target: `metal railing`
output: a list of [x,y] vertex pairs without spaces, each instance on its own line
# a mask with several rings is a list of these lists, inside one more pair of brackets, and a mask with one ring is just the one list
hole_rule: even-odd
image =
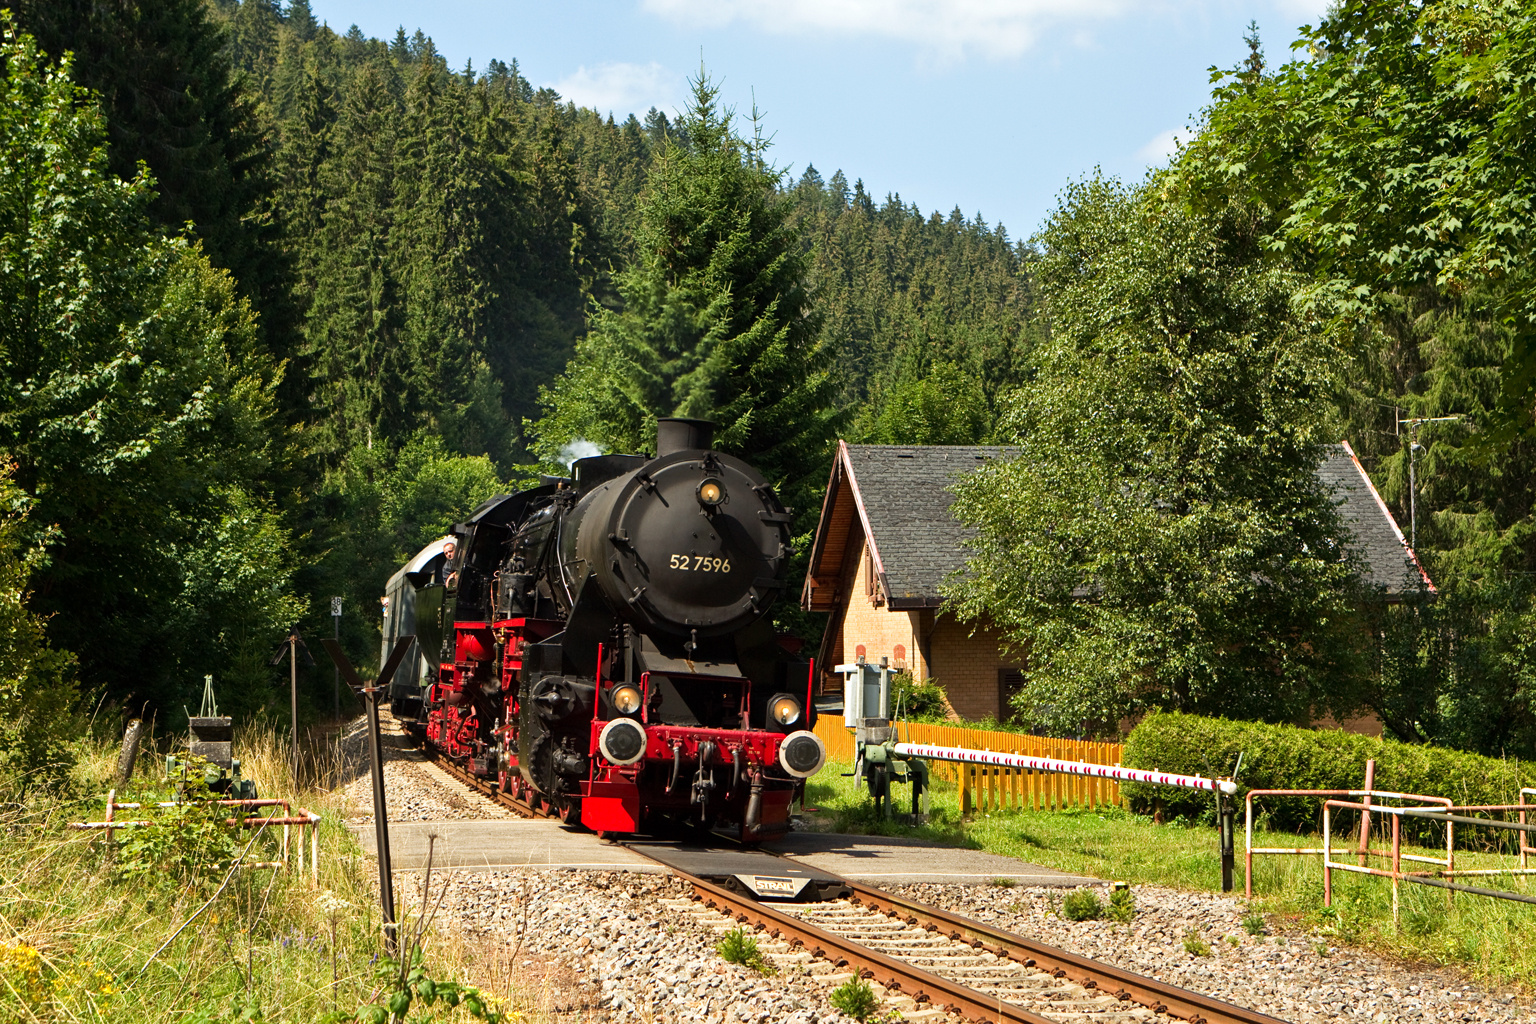
[[[1529,865],[1528,858],[1531,853],[1536,853],[1536,848],[1529,844],[1530,833],[1522,831],[1518,833],[1520,845],[1519,851],[1521,867],[1525,870]],[[1536,795],[1536,788],[1526,787],[1520,791],[1520,804],[1522,808],[1519,813],[1519,820],[1522,825],[1527,824],[1527,812],[1524,808],[1529,805],[1526,799],[1527,796]]]
[[[300,833],[297,849],[297,870],[302,873],[305,868],[305,847],[303,829],[309,828],[309,866],[312,882],[318,882],[319,824],[322,817],[300,806],[294,814],[288,800],[278,799],[248,799],[244,800],[184,801],[162,801],[149,805],[156,808],[168,808],[192,804],[246,809],[267,808],[281,808],[285,813],[281,815],[248,815],[224,820],[227,825],[248,828],[262,828],[281,826],[280,857],[278,861],[252,862],[242,865],[249,868],[284,869],[290,863],[291,829],[298,828]],[[117,829],[155,825],[152,819],[120,819],[116,817],[117,810],[142,810],[145,805],[137,802],[115,802],[115,789],[108,791],[104,821],[95,822],[77,822],[69,824],[71,829],[86,831],[105,830],[110,845]]]
[[[1536,825],[1524,821],[1528,804],[1484,805],[1451,806],[1435,809],[1424,807],[1372,807],[1362,802],[1332,799],[1323,803],[1324,877],[1324,904],[1332,906],[1332,872],[1335,870],[1391,878],[1394,922],[1399,919],[1400,884],[1405,881],[1445,889],[1449,905],[1457,891],[1536,905],[1536,896],[1455,883],[1447,879],[1465,877],[1536,874],[1536,870],[1523,866],[1526,850],[1525,835],[1536,830]],[[1391,816],[1391,853],[1367,849],[1363,852],[1367,858],[1390,858],[1391,869],[1376,868],[1364,863],[1348,864],[1333,860],[1331,817],[1333,810],[1370,811]],[[1455,828],[1457,824],[1516,831],[1521,834],[1522,867],[1518,868],[1455,869]],[[1401,839],[1402,823],[1405,818],[1441,822],[1445,825],[1446,859],[1403,853]],[[1473,817],[1474,813],[1517,813],[1522,820],[1512,821]],[[1435,871],[1412,871],[1403,869],[1403,861],[1436,865]]]
[[[1253,859],[1255,855],[1296,855],[1305,856],[1320,855],[1327,858],[1330,848],[1328,836],[1326,806],[1324,811],[1325,825],[1324,846],[1315,848],[1305,847],[1257,847],[1253,846],[1254,808],[1256,799],[1267,797],[1323,797],[1327,798],[1362,797],[1362,846],[1355,851],[1362,865],[1369,852],[1364,845],[1364,838],[1369,830],[1369,812],[1384,809],[1371,801],[1384,799],[1416,802],[1450,808],[1453,802],[1448,798],[1368,789],[1359,790],[1254,789],[1248,791],[1245,798],[1245,896],[1251,900],[1253,893]],[[1433,860],[1437,864],[1444,863],[1449,867],[1454,853],[1448,846],[1446,861]]]

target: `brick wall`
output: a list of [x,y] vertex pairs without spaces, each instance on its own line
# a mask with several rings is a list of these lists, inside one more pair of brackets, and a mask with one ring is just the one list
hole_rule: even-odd
[[869,565],[861,550],[856,577],[845,591],[849,596],[837,645],[843,662],[855,661],[861,644],[867,661],[874,663],[887,656],[895,666],[903,660],[918,680],[936,679],[945,690],[952,708],[963,718],[1006,717],[1000,713],[998,681],[999,669],[1021,667],[1022,657],[1002,653],[1000,632],[989,626],[974,628],[934,610],[891,611],[884,605],[875,605],[867,595]]
[[890,611],[884,604],[875,605],[868,595],[869,565],[861,546],[856,577],[847,589],[847,610],[842,623],[840,639],[842,660],[850,663],[857,660],[859,645],[864,646],[866,660],[877,664],[882,656],[888,658],[894,667],[904,663],[920,680],[928,675],[919,655],[919,612]]
[[978,626],[957,620],[940,611],[935,622],[930,646],[933,678],[944,688],[951,706],[962,718],[974,720],[989,716],[1006,717],[999,705],[999,673],[1001,669],[1022,667],[1023,659],[1019,654],[1003,652],[1001,633],[989,625]]

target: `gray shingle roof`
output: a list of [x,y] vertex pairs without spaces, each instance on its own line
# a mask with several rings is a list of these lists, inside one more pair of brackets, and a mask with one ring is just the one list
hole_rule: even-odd
[[1348,445],[1328,445],[1325,456],[1318,469],[1318,478],[1339,504],[1340,516],[1350,535],[1345,545],[1359,555],[1364,563],[1364,583],[1379,589],[1390,599],[1435,589],[1407,545],[1404,536]]
[[886,593],[892,608],[939,605],[939,588],[945,577],[962,566],[966,556],[965,542],[974,532],[949,514],[954,495],[950,489],[957,480],[1007,449],[993,446],[899,446],[847,445],[850,466],[885,574]]
[[[847,448],[849,465],[883,570],[887,597],[892,608],[934,607],[941,603],[940,587],[945,578],[963,565],[967,555],[965,541],[974,533],[949,514],[954,497],[951,487],[959,478],[1008,449],[995,446],[898,446],[849,444]],[[1363,555],[1368,584],[1381,588],[1390,599],[1432,588],[1407,547],[1400,531],[1347,444],[1329,445],[1318,471],[1319,480],[1341,501],[1341,515],[1350,532],[1349,546]]]

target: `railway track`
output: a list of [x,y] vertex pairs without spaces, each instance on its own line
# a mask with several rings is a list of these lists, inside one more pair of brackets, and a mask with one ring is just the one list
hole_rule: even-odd
[[701,899],[745,923],[761,924],[768,933],[811,948],[812,952],[859,967],[862,975],[915,998],[975,1020],[1043,1024],[1087,1020],[1128,1024],[1165,1015],[1198,1024],[1282,1024],[1276,1018],[1108,965],[881,890],[850,881],[854,894],[849,900],[799,904],[764,904],[701,880],[688,879]]
[[[1176,1017],[1194,1024],[1284,1024],[1276,1018],[1109,965],[959,915],[849,880],[850,898],[810,903],[766,903],[683,870],[641,846],[628,847],[668,867],[692,887],[694,897],[715,910],[912,999],[972,1020],[1005,1024],[1137,1024]],[[433,762],[480,793],[525,816],[560,817],[557,811],[520,802],[441,757]]]

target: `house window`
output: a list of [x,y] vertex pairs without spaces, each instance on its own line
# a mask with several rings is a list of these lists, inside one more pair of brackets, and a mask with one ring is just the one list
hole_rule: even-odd
[[1022,668],[1000,668],[998,672],[998,719],[1002,722],[1010,721],[1016,716],[1017,712],[1012,703],[1012,697],[1023,689],[1024,677]]
[[894,667],[899,671],[905,670],[908,666],[906,660],[906,647],[902,644],[896,644],[893,652],[893,656]]

